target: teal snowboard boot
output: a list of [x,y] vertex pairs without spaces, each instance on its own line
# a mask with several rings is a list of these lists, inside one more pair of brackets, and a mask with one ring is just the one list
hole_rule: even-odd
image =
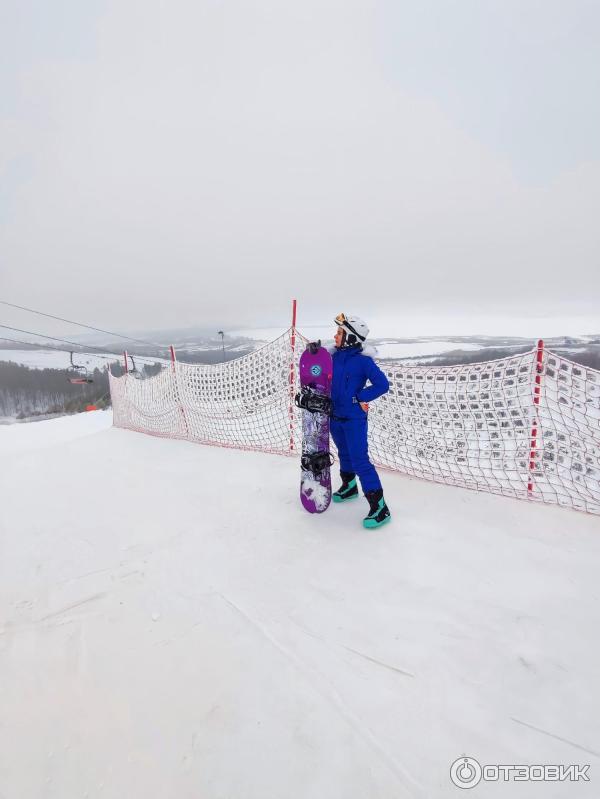
[[390,521],[391,515],[383,497],[383,490],[379,489],[374,491],[366,492],[365,496],[369,503],[370,507],[369,514],[363,519],[363,526],[368,529],[379,527]]
[[358,497],[359,494],[356,480],[356,476],[354,473],[344,472],[340,472],[340,476],[342,480],[342,485],[332,496],[333,501],[339,503]]

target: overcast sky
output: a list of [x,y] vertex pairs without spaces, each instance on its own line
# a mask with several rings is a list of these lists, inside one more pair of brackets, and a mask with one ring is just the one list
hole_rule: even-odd
[[[363,316],[379,334],[504,333],[600,332],[600,223],[600,4],[594,0],[431,0],[382,2],[255,0],[84,0],[2,0],[0,7],[0,298],[118,330],[195,325],[223,328],[288,324],[292,297],[299,299],[299,324],[326,321],[341,310]],[[50,331],[58,328],[0,308],[0,322]]]

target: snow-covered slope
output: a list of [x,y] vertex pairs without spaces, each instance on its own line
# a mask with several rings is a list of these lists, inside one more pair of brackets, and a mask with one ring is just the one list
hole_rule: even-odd
[[76,440],[110,428],[112,424],[112,411],[98,411],[65,416],[51,420],[51,424],[46,421],[18,423],[0,428],[0,460],[4,463],[5,456],[12,454],[21,454],[28,451],[43,449]]
[[600,777],[600,608],[598,582],[600,524],[595,517],[419,481],[393,474],[382,475],[394,522],[369,534],[359,524],[366,506],[362,499],[311,517],[299,507],[297,460],[159,439],[111,428],[108,412],[0,429],[0,608],[0,796],[23,799],[87,797],[162,799],[353,799],[461,796],[448,777],[451,763],[463,754],[487,764],[591,764],[589,784],[479,784],[472,796],[597,797]]

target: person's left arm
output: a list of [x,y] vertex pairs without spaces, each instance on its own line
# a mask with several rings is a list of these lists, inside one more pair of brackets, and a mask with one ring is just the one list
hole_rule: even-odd
[[377,365],[371,357],[365,356],[367,359],[366,375],[372,385],[364,388],[356,394],[356,399],[361,403],[367,403],[372,401],[384,394],[389,390],[389,383],[388,379],[381,369]]

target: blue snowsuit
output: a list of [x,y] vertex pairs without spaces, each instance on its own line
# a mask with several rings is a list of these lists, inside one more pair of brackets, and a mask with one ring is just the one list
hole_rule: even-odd
[[[332,391],[333,417],[330,424],[330,431],[338,451],[341,471],[358,475],[364,493],[380,489],[381,485],[377,471],[369,459],[367,435],[368,425],[368,414],[361,407],[359,402],[369,402],[389,391],[389,380],[370,356],[363,354],[361,344],[351,347],[336,349],[332,355],[333,363]],[[367,380],[372,384],[365,388]]]

